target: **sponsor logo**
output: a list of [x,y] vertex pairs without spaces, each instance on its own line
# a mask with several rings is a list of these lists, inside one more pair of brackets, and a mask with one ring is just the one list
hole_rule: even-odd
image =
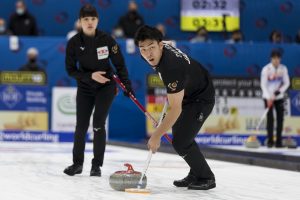
[[148,87],[152,88],[159,87],[161,88],[165,86],[164,85],[162,81],[159,76],[155,74],[150,74],[152,75],[149,75],[147,80]]
[[57,102],[57,107],[60,112],[66,115],[75,115],[76,113],[76,103],[75,96],[65,95],[61,97],[60,97]]
[[299,93],[292,99],[292,103],[297,110],[300,111],[300,93]]
[[59,140],[59,135],[57,134],[52,134],[45,132],[22,132],[24,131],[18,132],[2,132],[1,130],[0,135],[0,141],[32,141],[37,142],[35,141],[44,142],[58,142]]
[[0,98],[3,103],[9,108],[12,108],[22,100],[22,95],[15,87],[10,85],[11,86],[7,86],[0,94]]
[[298,78],[294,77],[292,80],[292,89],[295,90],[300,90],[300,78]]
[[6,84],[21,84],[26,85],[24,84],[31,85],[44,85],[46,81],[46,78],[44,73],[42,72],[30,72],[26,71],[22,72],[8,71],[2,71],[0,75],[0,82]]

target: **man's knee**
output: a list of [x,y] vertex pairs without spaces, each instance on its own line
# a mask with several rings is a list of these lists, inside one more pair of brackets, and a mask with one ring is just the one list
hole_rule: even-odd
[[174,136],[172,143],[173,147],[177,153],[181,156],[185,156],[189,151],[189,149],[191,145],[192,144],[187,144],[187,143],[181,140],[177,139]]

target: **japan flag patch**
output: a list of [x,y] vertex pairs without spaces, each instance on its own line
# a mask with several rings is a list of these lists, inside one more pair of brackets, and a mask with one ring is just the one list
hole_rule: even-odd
[[104,59],[108,58],[109,54],[109,51],[107,46],[103,46],[105,47],[101,47],[97,48],[97,54],[98,60]]

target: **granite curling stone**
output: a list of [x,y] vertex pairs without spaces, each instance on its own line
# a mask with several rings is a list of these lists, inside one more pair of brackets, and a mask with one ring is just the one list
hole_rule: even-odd
[[291,137],[289,137],[285,139],[284,138],[282,142],[284,147],[291,148],[297,148],[298,145],[296,140]]
[[[138,183],[141,177],[142,173],[134,170],[132,166],[132,165],[125,163],[127,164],[124,164],[128,169],[124,171],[117,171],[110,176],[109,181],[110,186],[115,190],[120,191],[125,191],[126,188],[137,188],[138,186]],[[144,175],[141,186],[138,187],[141,188],[141,189],[145,188],[147,183],[147,177]]]
[[260,146],[261,145],[256,136],[249,136],[245,142],[245,146],[248,148],[259,148]]

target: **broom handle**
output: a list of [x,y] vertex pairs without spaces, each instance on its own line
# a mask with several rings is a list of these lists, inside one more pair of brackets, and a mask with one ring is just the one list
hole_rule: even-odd
[[[141,104],[133,95],[134,94],[129,93],[129,96],[130,98],[138,107],[153,123],[157,128],[158,124],[155,119],[151,116],[149,112],[146,111],[146,110]],[[127,91],[126,87],[125,86],[118,77],[114,74],[112,76],[113,78],[119,85],[122,89],[122,90]],[[165,132],[164,136],[168,141],[168,142],[172,144],[172,140]]]
[[[146,164],[143,171],[142,172],[141,178],[140,179],[138,183],[138,188],[140,189],[142,185],[142,181],[145,175],[150,163],[152,156],[152,152],[150,149],[148,155],[146,162]],[[165,116],[167,109],[168,105],[167,100],[166,100],[164,105],[162,113],[159,120],[158,125],[160,125],[162,121]]]
[[146,162],[146,164],[143,171],[142,172],[141,177],[138,183],[138,185],[137,185],[139,189],[140,189],[142,185],[142,181],[145,175],[150,163],[152,156],[152,152],[150,149],[148,155]]
[[269,106],[268,108],[266,108],[260,119],[260,120],[257,126],[256,125],[256,130],[257,132],[262,122],[266,116],[269,110]]

